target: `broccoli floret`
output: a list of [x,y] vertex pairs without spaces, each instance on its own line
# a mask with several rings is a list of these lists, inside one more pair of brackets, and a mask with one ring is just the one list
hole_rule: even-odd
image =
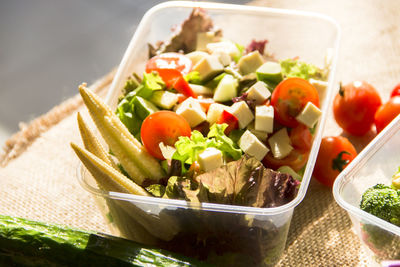
[[378,184],[364,191],[360,205],[361,209],[376,216],[393,224],[400,226],[400,191],[388,186],[382,184]]

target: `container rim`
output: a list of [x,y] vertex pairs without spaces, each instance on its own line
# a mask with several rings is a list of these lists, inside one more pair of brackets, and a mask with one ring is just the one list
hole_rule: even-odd
[[[331,69],[327,80],[328,84],[326,91],[325,102],[327,102],[322,110],[322,115],[315,134],[314,140],[321,140],[322,136],[322,131],[325,124],[328,111],[332,101],[326,101],[332,99],[333,91],[333,85],[335,77],[338,58],[339,47],[341,36],[341,30],[339,25],[335,20],[328,16],[313,12],[284,9],[246,5],[191,1],[169,1],[154,6],[145,13],[134,34],[121,61],[106,97],[106,103],[110,105],[114,91],[118,89],[118,83],[123,77],[124,68],[128,65],[130,58],[128,51],[131,51],[140,41],[137,34],[143,30],[145,25],[149,23],[152,15],[162,9],[177,7],[191,8],[198,7],[208,10],[215,10],[234,11],[240,13],[249,13],[265,15],[272,14],[309,18],[313,18],[318,20],[327,22],[334,30],[336,39],[332,44],[332,58]],[[85,189],[94,194],[116,199],[146,203],[161,204],[167,206],[190,208],[200,208],[204,210],[242,213],[258,215],[272,214],[279,214],[287,212],[294,209],[304,198],[311,179],[314,164],[318,153],[310,154],[303,177],[307,177],[301,183],[297,196],[290,202],[282,206],[270,208],[260,208],[241,206],[227,205],[208,203],[202,203],[198,205],[181,200],[169,200],[153,197],[146,197],[114,192],[106,192],[93,187],[84,180],[82,170],[86,169],[81,166],[78,169],[78,180]],[[314,142],[310,151],[318,151],[320,142]]]
[[338,176],[335,181],[333,187],[333,194],[336,201],[341,207],[352,214],[362,218],[366,221],[373,224],[377,225],[385,230],[397,235],[400,236],[400,227],[388,222],[358,208],[352,205],[347,202],[342,198],[340,193],[343,189],[344,185],[348,182],[355,173],[360,170],[373,154],[376,152],[396,133],[400,130],[400,114],[395,119],[376,136],[356,157]]

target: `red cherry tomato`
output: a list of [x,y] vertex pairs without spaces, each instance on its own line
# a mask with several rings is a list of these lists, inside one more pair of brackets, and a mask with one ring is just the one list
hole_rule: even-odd
[[305,105],[309,102],[311,102],[319,108],[319,98],[317,90],[311,85],[308,81],[301,78],[294,77],[286,79],[279,83],[272,93],[271,100],[271,104],[274,108],[275,112],[275,117],[278,122],[285,126],[292,127],[296,127],[299,123],[295,118],[303,109]]
[[391,97],[398,96],[400,96],[400,83],[396,85],[394,89],[393,89],[391,93]]
[[309,152],[303,152],[296,149],[293,149],[289,155],[282,159],[278,159],[273,156],[271,152],[268,152],[267,154],[262,161],[262,162],[266,168],[270,168],[275,170],[282,166],[287,166],[291,167],[294,171],[298,171],[302,169],[307,162],[309,154]]
[[159,143],[162,142],[166,145],[173,146],[178,139],[179,136],[191,136],[191,129],[189,123],[181,116],[171,111],[158,111],[148,116],[143,122],[141,129],[141,137],[143,144],[148,152],[153,156],[159,159],[164,159],[164,158],[159,147]]
[[376,112],[374,122],[378,133],[384,128],[399,114],[400,114],[400,96],[393,96],[393,97],[389,99],[386,103],[380,106]]
[[238,129],[238,118],[234,115],[225,110],[224,110],[219,118],[216,123],[219,124],[225,123],[229,125],[228,126],[225,130],[224,133],[228,136],[230,132],[235,129]]
[[174,69],[178,71],[183,75],[184,75],[188,74],[191,70],[192,66],[192,61],[186,56],[182,54],[173,52],[167,52],[169,53],[164,53],[153,57],[147,62],[146,67],[146,72],[151,72],[152,70],[159,69]]
[[299,125],[292,129],[291,128],[290,134],[289,136],[293,147],[301,151],[310,151],[312,143],[312,135],[308,127],[302,124],[299,124]]
[[347,138],[340,136],[333,137],[324,137],[321,142],[319,151],[313,172],[313,176],[321,183],[331,188],[336,178],[339,174],[357,155],[355,148]]
[[363,81],[356,81],[341,87],[338,94],[335,97],[333,105],[333,111],[335,120],[342,129],[350,134],[360,136],[366,134],[371,128],[374,122],[374,116],[376,111],[381,104],[381,99],[375,88],[371,85]]
[[160,76],[164,82],[168,89],[169,88],[173,88],[180,93],[181,93],[186,97],[190,97],[197,98],[197,95],[193,91],[186,80],[184,79],[182,75],[178,70],[172,69],[154,69],[151,71],[157,71]]

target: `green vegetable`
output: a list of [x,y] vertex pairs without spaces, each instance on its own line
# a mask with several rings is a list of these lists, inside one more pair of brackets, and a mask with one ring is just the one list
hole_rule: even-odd
[[279,63],[278,63],[270,61],[266,62],[262,65],[256,70],[257,79],[264,82],[268,84],[278,84],[283,79],[282,74],[282,69]]
[[280,64],[282,69],[282,73],[284,77],[299,77],[308,80],[311,78],[319,79],[323,79],[324,75],[323,71],[312,64],[293,59],[288,59],[286,60],[280,61]]
[[243,55],[245,48],[243,45],[236,43],[234,43],[237,48],[239,52],[239,54],[233,57],[233,60],[237,63],[239,60]]
[[366,190],[362,196],[360,207],[361,209],[378,217],[395,225],[400,226],[400,190],[397,190],[382,184],[378,184]]
[[152,72],[150,73],[144,73],[143,76],[143,80],[141,84],[135,91],[137,95],[142,97],[146,99],[149,99],[152,95],[154,91],[161,90],[165,88],[165,84],[162,79],[157,72]]
[[224,156],[232,158],[236,160],[240,158],[242,154],[242,152],[234,142],[228,137],[224,134],[224,130],[227,128],[228,124],[213,124],[210,128],[210,130],[206,138],[199,131],[195,130],[192,132],[191,137],[179,137],[178,141],[175,144],[176,151],[172,158],[180,161],[184,164],[191,164],[197,160],[199,154],[209,147],[214,147],[218,149],[222,152]]
[[391,186],[395,189],[400,190],[400,167],[399,167],[397,172],[393,175],[392,180],[392,184]]
[[120,238],[90,231],[84,231],[76,229],[18,218],[0,215],[0,265],[5,266],[204,266],[205,264],[183,256],[150,246],[145,246],[135,242]]
[[189,72],[186,76],[185,74],[184,78],[188,83],[201,85],[202,83],[201,76],[200,78],[200,73],[197,71],[193,71]]

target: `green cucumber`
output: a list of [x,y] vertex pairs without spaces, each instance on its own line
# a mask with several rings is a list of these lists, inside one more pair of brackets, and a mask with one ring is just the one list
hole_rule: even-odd
[[281,67],[279,63],[275,62],[269,61],[260,66],[256,71],[257,79],[264,82],[268,84],[272,82],[273,83],[279,83],[283,79]]
[[206,266],[206,264],[165,250],[141,244],[125,239],[99,233],[79,230],[62,226],[33,221],[25,219],[0,215],[0,266]]

